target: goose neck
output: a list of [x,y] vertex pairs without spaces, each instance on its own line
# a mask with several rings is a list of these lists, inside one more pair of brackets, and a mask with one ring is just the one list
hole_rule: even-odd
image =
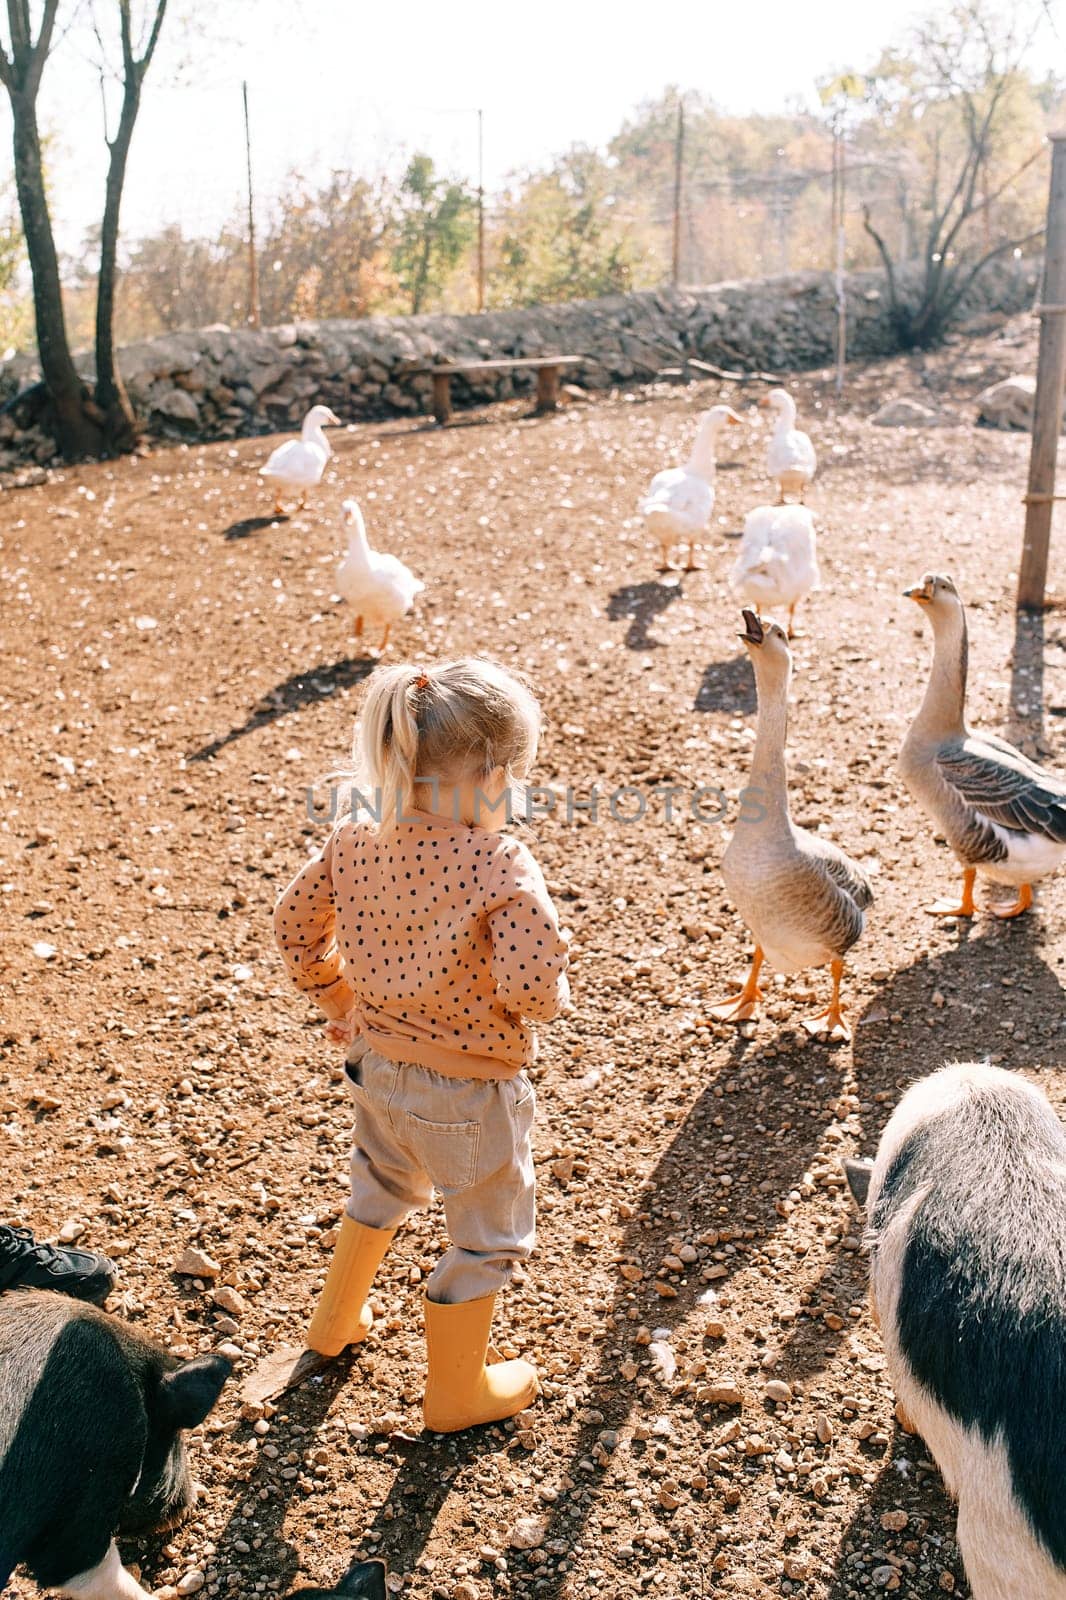
[[968,635],[964,611],[960,606],[958,610],[945,614],[931,613],[933,632],[933,659],[930,673],[916,725],[924,733],[939,738],[963,733],[965,729],[965,705],[968,665]]
[[789,674],[783,676],[762,674],[756,669],[758,709],[751,768],[751,787],[758,791],[757,799],[767,813],[766,823],[789,823],[789,810],[786,761],[787,709]]

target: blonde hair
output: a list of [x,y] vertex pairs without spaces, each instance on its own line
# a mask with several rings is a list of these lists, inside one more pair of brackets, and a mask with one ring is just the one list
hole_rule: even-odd
[[541,726],[540,706],[525,681],[489,658],[463,658],[428,669],[404,663],[376,671],[370,681],[355,734],[353,758],[357,791],[377,819],[378,832],[389,833],[414,807],[416,787],[434,780],[450,784],[485,778],[497,768],[502,768],[509,787],[525,778],[535,758]]

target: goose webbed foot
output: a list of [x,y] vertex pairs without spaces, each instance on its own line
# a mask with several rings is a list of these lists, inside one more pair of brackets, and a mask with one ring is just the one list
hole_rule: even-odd
[[713,1004],[708,1008],[709,1015],[717,1020],[738,1023],[755,1018],[758,1014],[759,1003],[765,998],[757,983],[758,974],[764,958],[761,949],[756,947],[749,972],[739,993],[724,1001]]
[[974,897],[974,886],[976,875],[976,869],[971,868],[964,871],[962,893],[959,900],[941,899],[923,908],[928,914],[942,917],[973,918],[977,912]]
[[1023,883],[1019,888],[1017,901],[1011,905],[1004,907],[993,903],[988,908],[993,915],[1002,920],[1008,920],[1018,917],[1028,910],[1033,905],[1033,895],[1031,886]]
[[802,1019],[802,1025],[812,1037],[824,1037],[830,1042],[848,1043],[851,1039],[852,1033],[841,1006],[836,1002],[829,1005],[821,1012],[812,1017]]
[[802,1026],[814,1037],[824,1037],[830,1042],[848,1043],[853,1035],[840,1003],[840,989],[844,965],[842,960],[834,960],[831,964],[833,987],[830,1001],[825,1010],[812,1017],[802,1019]]

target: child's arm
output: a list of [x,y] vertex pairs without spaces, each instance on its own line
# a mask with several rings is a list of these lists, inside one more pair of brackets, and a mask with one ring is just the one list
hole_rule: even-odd
[[493,947],[492,972],[500,999],[507,1010],[530,1020],[551,1021],[569,1002],[570,991],[566,973],[569,956],[569,941],[560,931],[557,914],[539,868],[529,851],[518,841],[509,839],[499,852],[494,868],[488,918]]
[[332,880],[332,852],[336,835],[332,833],[321,851],[304,866],[278,900],[273,914],[275,939],[289,973],[297,988],[311,996],[330,1020],[344,1018],[352,1006],[355,995],[343,975],[343,959],[337,946],[335,930],[335,910]]

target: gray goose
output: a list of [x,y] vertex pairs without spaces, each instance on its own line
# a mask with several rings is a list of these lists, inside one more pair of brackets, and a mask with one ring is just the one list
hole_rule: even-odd
[[974,885],[976,875],[1017,888],[1017,899],[1011,906],[989,908],[1003,919],[1018,916],[1032,905],[1032,884],[1055,870],[1066,857],[1066,782],[1035,764],[1012,745],[994,735],[970,732],[964,720],[969,642],[964,607],[953,580],[945,575],[925,574],[920,583],[904,591],[928,616],[933,632],[933,665],[923,701],[900,752],[899,771],[909,791],[943,834],[964,869],[960,900],[940,900],[925,909],[936,915],[970,917],[975,914]]
[[845,955],[863,933],[866,909],[874,898],[867,874],[834,844],[796,825],[790,816],[785,761],[787,705],[792,659],[785,630],[776,621],[760,620],[754,611],[745,608],[741,638],[752,659],[758,696],[758,718],[750,781],[738,821],[721,863],[726,886],[755,942],[751,968],[738,995],[709,1008],[714,1018],[739,1022],[755,1017],[762,994],[756,983],[763,960],[784,974],[830,964],[833,983],[831,1001],[824,1011],[802,1021],[809,1032],[844,1042],[852,1037],[839,1000]]

